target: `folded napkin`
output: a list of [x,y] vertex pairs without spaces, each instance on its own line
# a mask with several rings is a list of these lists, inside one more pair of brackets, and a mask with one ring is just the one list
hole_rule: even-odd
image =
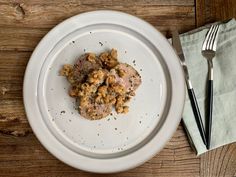
[[[235,19],[232,19],[226,23],[221,24],[219,30],[219,35],[217,45],[216,55],[213,60],[214,72],[214,79],[213,83],[214,87],[213,100],[212,126],[211,149],[213,149],[236,141],[236,23]],[[196,95],[203,121],[205,124],[205,109],[206,85],[208,69],[207,60],[202,56],[201,51],[202,45],[210,25],[201,28],[181,35],[181,42],[186,61],[189,71],[191,81]],[[191,105],[187,94],[183,117],[183,122],[187,130],[190,139],[198,155],[207,151],[207,150],[202,140],[194,118]]]

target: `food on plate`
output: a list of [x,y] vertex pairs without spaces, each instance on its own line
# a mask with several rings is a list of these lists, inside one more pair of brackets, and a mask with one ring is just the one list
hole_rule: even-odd
[[118,61],[117,50],[113,49],[111,51],[102,53],[98,56],[93,53],[87,53],[79,57],[74,66],[67,64],[66,63],[60,71],[60,76],[65,76],[71,85],[69,91],[69,95],[77,100],[79,113],[85,118],[92,120],[97,120],[105,117],[109,115],[114,107],[117,113],[126,113],[129,111],[129,107],[127,106],[127,102],[135,95],[135,91],[141,83],[141,77],[137,71],[130,65],[125,63],[121,63]]

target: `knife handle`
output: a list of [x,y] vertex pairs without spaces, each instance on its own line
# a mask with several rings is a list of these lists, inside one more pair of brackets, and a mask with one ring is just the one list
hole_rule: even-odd
[[197,102],[195,94],[193,88],[188,88],[188,93],[189,97],[193,112],[195,119],[196,122],[200,133],[202,139],[204,144],[206,145],[207,144],[206,137],[204,129],[202,120],[199,108]]

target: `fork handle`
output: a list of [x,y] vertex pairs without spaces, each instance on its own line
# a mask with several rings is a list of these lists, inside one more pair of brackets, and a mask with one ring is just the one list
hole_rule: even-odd
[[207,87],[207,97],[206,101],[207,105],[206,124],[206,133],[207,145],[207,149],[210,149],[211,135],[212,120],[212,116],[213,100],[213,80],[209,79],[211,80],[208,80]]
[[198,128],[202,139],[204,144],[206,145],[207,141],[206,143],[206,138],[204,129],[202,120],[199,108],[197,102],[195,94],[193,88],[189,87],[191,88],[188,88],[188,93],[191,105],[193,112],[197,125]]

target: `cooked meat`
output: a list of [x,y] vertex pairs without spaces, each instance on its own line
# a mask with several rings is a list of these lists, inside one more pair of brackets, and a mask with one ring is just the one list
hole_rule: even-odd
[[135,91],[141,83],[141,77],[135,69],[131,66],[125,63],[120,63],[122,64],[118,64],[115,68],[111,69],[110,74],[114,76],[115,76],[115,82],[125,87],[126,91],[129,92]]
[[87,75],[92,71],[101,68],[102,64],[100,60],[95,56],[96,55],[92,53],[88,53],[83,55],[79,58],[74,66],[74,80],[78,83],[80,83],[85,80]]
[[91,120],[95,120],[103,118],[109,115],[113,107],[113,105],[117,113],[126,113],[129,111],[129,107],[125,105],[131,98],[131,97],[135,95],[135,91],[141,83],[141,77],[135,69],[131,66],[127,64],[123,63],[119,63],[117,57],[117,52],[114,48],[109,52],[105,52],[101,53],[99,57],[92,53],[88,53],[83,55],[79,58],[74,66],[65,64],[59,74],[66,77],[71,84],[71,88],[69,90],[69,95],[77,100],[79,106],[78,108],[81,115],[86,118]]
[[84,105],[80,103],[79,110],[80,114],[84,117],[88,119],[96,120],[99,119],[103,118],[109,115],[112,109],[112,104],[99,104],[94,101],[95,100],[90,100],[87,105]]

